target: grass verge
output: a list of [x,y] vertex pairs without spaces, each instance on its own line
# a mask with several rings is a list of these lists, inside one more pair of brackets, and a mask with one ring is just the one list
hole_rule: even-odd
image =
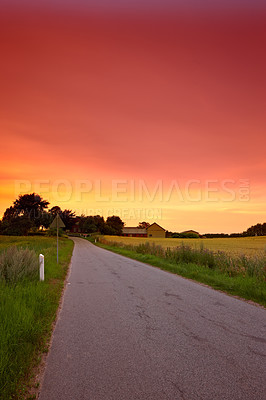
[[[140,261],[181,276],[209,285],[215,289],[220,290],[232,295],[238,296],[247,300],[251,300],[264,306],[266,306],[266,287],[265,278],[260,275],[236,273],[232,275],[231,270],[225,271],[221,271],[219,268],[211,267],[207,265],[200,265],[194,262],[169,259],[167,259],[167,249],[165,252],[161,248],[153,247],[151,248],[161,255],[148,254],[149,246],[146,249],[146,253],[140,252],[138,248],[126,248],[123,243],[120,248],[119,243],[108,243],[105,239],[103,244],[101,240],[97,242],[97,246],[101,247],[127,257]],[[191,256],[189,248],[187,254]]]
[[40,352],[45,351],[57,310],[73,248],[73,242],[65,238],[60,238],[59,249],[59,264],[56,263],[56,239],[44,237],[8,237],[0,236],[0,253],[10,246],[16,245],[20,247],[33,250],[36,255],[36,260],[38,264],[38,254],[44,254],[45,260],[45,281],[41,282],[37,280],[24,279],[13,284],[2,281],[0,283],[0,391],[2,400],[19,399],[27,399],[27,385],[30,378],[30,372],[37,362]]
[[234,256],[242,255],[251,256],[261,255],[266,252],[266,236],[243,237],[237,238],[201,238],[197,239],[187,238],[183,239],[179,238],[172,238],[134,237],[116,236],[104,235],[103,238],[110,242],[118,242],[123,244],[136,246],[140,244],[151,243],[149,244],[159,245],[166,249],[167,248],[175,248],[183,244],[183,243],[192,248],[200,250],[201,246],[214,252],[223,251]]

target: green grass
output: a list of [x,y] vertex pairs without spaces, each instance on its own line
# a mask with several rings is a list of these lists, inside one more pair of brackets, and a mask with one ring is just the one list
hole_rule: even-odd
[[36,254],[36,260],[38,264],[38,254],[42,253],[45,257],[45,281],[41,283],[38,279],[24,280],[15,284],[8,284],[1,280],[0,284],[0,396],[1,400],[18,399],[26,399],[27,386],[32,368],[36,365],[40,352],[44,351],[51,332],[52,322],[54,321],[73,248],[73,242],[65,238],[60,238],[59,266],[56,262],[56,239],[44,237],[10,237],[0,236],[0,253],[10,246],[15,246],[32,249]]
[[129,245],[124,243],[112,242],[100,237],[97,243],[98,246],[117,253],[160,268],[187,278],[209,285],[215,289],[223,291],[229,294],[235,295],[247,300],[251,300],[260,304],[266,306],[266,284],[265,280],[266,270],[265,256],[262,258],[249,258],[242,256],[232,256],[221,252],[217,254],[205,249],[197,250],[182,246],[178,249],[165,249],[159,246],[149,244]]
[[171,248],[179,246],[183,243],[193,248],[200,249],[201,245],[203,244],[205,248],[215,252],[216,251],[223,251],[229,254],[236,255],[253,255],[262,254],[266,252],[266,236],[249,237],[231,238],[201,238],[195,239],[185,238],[187,239],[179,238],[149,238],[133,237],[111,236],[106,236],[103,237],[110,241],[114,241],[123,243],[136,245],[147,242],[162,246],[164,248]]

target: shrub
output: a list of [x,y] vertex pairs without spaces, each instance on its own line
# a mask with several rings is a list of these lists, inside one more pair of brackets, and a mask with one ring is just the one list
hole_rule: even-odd
[[[50,228],[46,231],[46,235],[49,236],[57,236],[57,228]],[[58,230],[58,235],[59,237],[63,237],[63,231],[60,227]]]
[[198,238],[200,237],[199,234],[191,232],[183,232],[185,233],[180,233],[179,236],[181,238]]
[[34,251],[29,249],[18,248],[15,246],[10,247],[1,254],[0,255],[0,281],[10,284],[14,284],[20,281],[25,279],[34,280],[38,278],[38,273],[39,269],[38,262],[36,255]]
[[199,234],[191,232],[187,232],[179,233],[175,232],[177,233],[174,233],[169,237],[174,238],[199,238],[200,236]]

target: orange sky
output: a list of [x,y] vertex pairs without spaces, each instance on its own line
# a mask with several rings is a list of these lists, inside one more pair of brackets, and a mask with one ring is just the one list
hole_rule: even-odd
[[[201,16],[186,14],[131,16],[51,13],[23,11],[17,12],[7,10],[0,15],[1,93],[0,99],[1,165],[1,183],[0,216],[19,193],[37,191],[54,204],[81,212],[102,212],[105,217],[115,210],[130,227],[141,220],[156,221],[166,229],[178,231],[193,229],[203,232],[239,232],[256,223],[266,221],[265,201],[266,197],[266,159],[265,155],[266,135],[266,79],[265,26],[266,14],[245,15]],[[144,186],[152,193],[159,181],[162,186],[154,196],[146,194]]]

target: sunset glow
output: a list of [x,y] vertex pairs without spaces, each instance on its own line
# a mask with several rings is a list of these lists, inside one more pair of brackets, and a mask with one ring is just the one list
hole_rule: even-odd
[[[70,2],[49,2],[45,9],[34,7],[29,0],[19,9],[16,1],[7,2],[0,15],[1,96],[0,96],[1,176],[0,217],[20,193],[37,192],[54,205],[72,209],[77,213],[102,213],[104,217],[118,213],[129,227],[142,220],[156,221],[166,229],[174,231],[193,229],[200,232],[241,232],[253,224],[266,221],[266,8],[264,10],[261,2],[243,2],[248,10],[242,9],[236,0],[235,9],[217,13],[214,9],[198,12],[167,2],[163,13],[145,11],[136,3],[134,11],[111,10],[101,1],[101,9],[89,8],[83,0],[76,7]],[[69,12],[71,3],[75,12]]]

